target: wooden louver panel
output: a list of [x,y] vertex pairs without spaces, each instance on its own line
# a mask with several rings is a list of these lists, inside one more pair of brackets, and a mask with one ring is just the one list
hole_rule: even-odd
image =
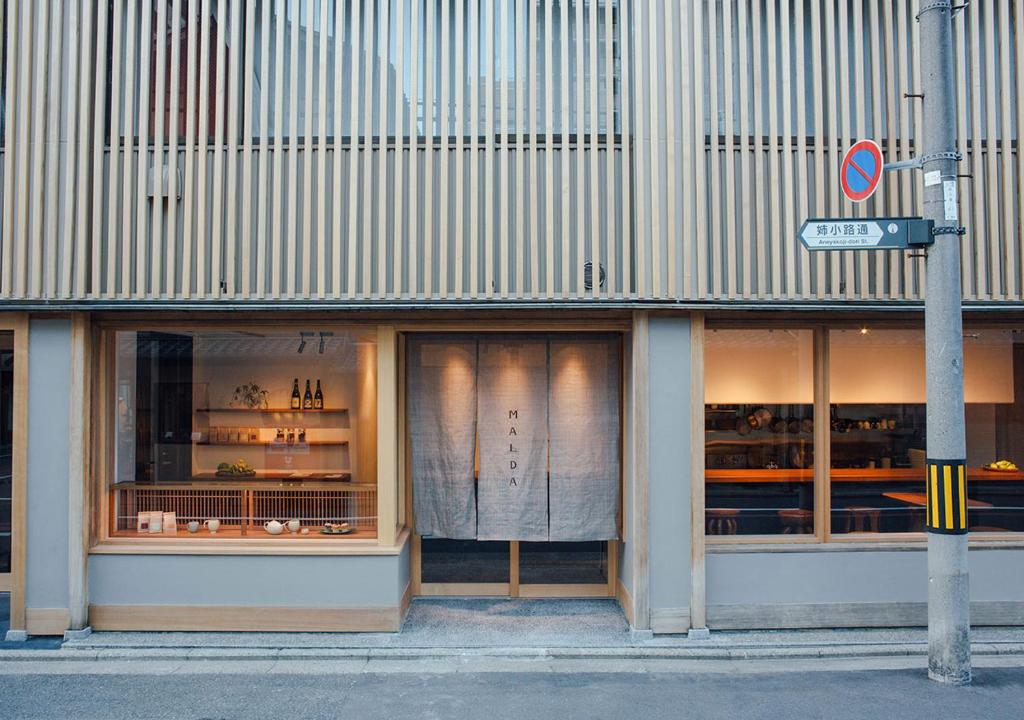
[[[841,198],[837,177],[841,152],[858,138],[875,137],[891,161],[915,156],[923,105],[914,97],[920,74],[915,0],[649,0],[50,0],[30,3],[2,0],[3,111],[0,198],[0,299],[448,301],[588,300],[919,301],[924,291],[923,260],[894,252],[809,255],[796,243],[796,229],[807,216],[917,215],[921,181],[916,173],[889,174],[876,198],[856,207]],[[972,3],[954,22],[959,128],[964,298],[979,301],[1020,301],[1023,285],[1024,158],[1017,148],[1024,119],[1024,11],[1017,1]]]

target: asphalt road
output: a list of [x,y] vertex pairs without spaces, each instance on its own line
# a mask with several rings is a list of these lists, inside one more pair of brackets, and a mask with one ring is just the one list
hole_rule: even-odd
[[494,673],[428,674],[424,673],[266,674],[175,673],[168,675],[108,674],[28,674],[0,675],[0,719],[48,718],[107,719],[187,718],[191,719],[272,718],[283,720],[314,718],[369,720],[376,718],[479,718],[487,720],[596,719],[642,718],[646,720],[701,718],[730,720],[765,719],[891,720],[1010,719],[1024,716],[1024,668],[978,670],[972,688],[952,688],[929,682],[919,670],[705,674],[699,673]]

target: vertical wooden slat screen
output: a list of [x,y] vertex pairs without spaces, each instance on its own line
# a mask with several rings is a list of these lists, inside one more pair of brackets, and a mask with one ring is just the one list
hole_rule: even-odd
[[[855,138],[875,137],[890,161],[914,157],[922,109],[918,82],[916,0],[493,0],[53,0],[31,3],[0,0],[6,61],[0,215],[0,298],[136,300],[502,300],[920,300],[923,292],[923,261],[898,253],[809,255],[796,243],[796,228],[809,215],[915,214],[920,194],[918,172],[888,174],[877,197],[856,207],[842,199],[837,183],[840,154]],[[965,299],[1020,302],[1024,288],[1023,157],[1018,149],[1024,87],[1024,10],[1013,0],[972,3],[954,22],[961,173]]]

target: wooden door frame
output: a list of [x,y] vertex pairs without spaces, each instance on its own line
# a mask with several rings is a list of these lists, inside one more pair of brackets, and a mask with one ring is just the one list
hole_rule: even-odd
[[505,583],[422,583],[422,567],[421,536],[413,533],[412,576],[413,595],[427,597],[467,597],[544,598],[615,598],[618,584],[618,540],[605,540],[607,556],[607,579],[605,583],[529,584],[520,584],[520,562],[519,541],[509,541],[509,581]]
[[[404,518],[410,533],[410,588],[412,597],[466,597],[583,598],[618,598],[619,551],[621,540],[607,540],[607,582],[599,584],[519,584],[519,541],[510,541],[509,583],[422,583],[422,537],[415,530],[410,440],[406,421],[406,338],[408,334],[455,333],[474,335],[489,332],[512,332],[547,333],[572,332],[616,333],[620,335],[619,359],[620,363],[620,477],[620,498],[624,490],[625,446],[622,401],[624,395],[625,349],[624,332],[629,329],[620,323],[582,325],[578,323],[542,322],[525,325],[514,322],[497,322],[482,330],[478,326],[455,321],[438,323],[427,328],[422,325],[397,325],[400,370],[398,379],[400,463],[404,488]],[[623,506],[620,499],[618,523],[621,538]]]
[[28,315],[24,313],[13,313],[0,316],[0,331],[13,331],[14,368],[12,443],[11,554],[11,572],[0,576],[0,591],[10,592],[10,613],[9,630],[17,632],[26,630],[25,595],[26,559],[27,477],[28,370]]

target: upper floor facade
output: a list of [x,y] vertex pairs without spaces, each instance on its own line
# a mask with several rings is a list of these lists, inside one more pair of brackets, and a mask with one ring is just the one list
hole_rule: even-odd
[[[262,302],[572,304],[801,304],[914,302],[924,297],[923,258],[900,252],[808,253],[797,242],[797,229],[806,217],[918,215],[922,179],[916,170],[889,174],[876,197],[857,207],[843,199],[837,180],[841,154],[856,138],[875,137],[889,162],[914,157],[927,100],[919,98],[917,0],[4,0],[2,17],[2,154],[0,192],[0,298],[10,305]],[[1024,301],[1020,129],[1024,123],[1024,4],[1010,0],[976,2],[955,19],[961,192],[963,297],[970,304],[1004,304]]]

